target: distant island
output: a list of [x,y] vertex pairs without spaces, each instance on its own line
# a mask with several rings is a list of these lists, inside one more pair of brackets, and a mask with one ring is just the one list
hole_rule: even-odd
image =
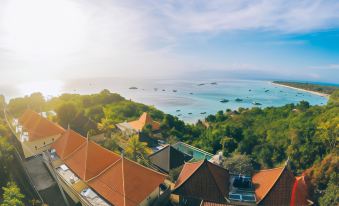
[[289,88],[296,89],[303,91],[310,92],[314,94],[326,97],[329,97],[335,90],[339,89],[339,86],[335,86],[325,85],[310,83],[293,82],[287,81],[273,81],[272,84],[274,84],[287,87]]

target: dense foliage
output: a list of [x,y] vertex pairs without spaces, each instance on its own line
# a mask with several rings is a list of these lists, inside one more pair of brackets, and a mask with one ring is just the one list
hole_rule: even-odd
[[277,81],[272,82],[275,83],[284,85],[298,88],[313,91],[328,94],[332,94],[333,92],[339,88],[339,86],[333,86],[323,85],[311,83],[305,83],[295,82]]
[[334,172],[331,176],[330,181],[325,191],[324,190],[324,195],[320,198],[319,202],[321,206],[336,205],[339,203],[339,188],[338,184],[339,180],[339,174],[335,173]]
[[21,194],[20,190],[15,183],[16,182],[9,182],[6,187],[3,187],[4,192],[3,195],[3,201],[0,205],[3,206],[24,206],[23,200],[24,196],[25,195]]
[[[144,111],[149,112],[152,117],[161,124],[161,131],[155,137],[169,143],[173,143],[177,141],[182,141],[212,153],[222,151],[228,160],[225,167],[234,168],[235,162],[243,164],[246,169],[241,173],[249,173],[254,169],[269,168],[281,165],[289,158],[293,173],[300,174],[310,167],[308,174],[316,191],[325,191],[329,184],[331,174],[338,171],[338,163],[333,163],[338,153],[339,115],[339,90],[333,91],[327,105],[323,106],[312,106],[307,102],[303,101],[297,104],[290,104],[280,107],[255,108],[248,109],[240,108],[236,111],[227,110],[221,111],[214,115],[209,115],[204,121],[200,121],[193,125],[186,124],[178,118],[160,111],[152,107],[125,99],[119,95],[104,89],[101,93],[88,95],[65,94],[43,102],[38,94],[33,95],[22,98],[11,100],[8,107],[12,114],[18,115],[27,107],[40,111],[54,110],[58,115],[53,119],[65,127],[69,126],[84,135],[91,134],[105,133],[108,138],[102,143],[106,148],[117,151],[119,146],[116,140],[122,138],[114,132],[116,123],[137,119]],[[132,138],[129,142],[125,142],[129,157],[136,160],[138,156],[146,156],[147,152],[144,144],[140,144],[137,139]],[[148,135],[152,133],[147,126],[141,134]],[[37,102],[38,106],[30,107],[33,102]],[[331,161],[323,162],[325,158],[332,158]]]

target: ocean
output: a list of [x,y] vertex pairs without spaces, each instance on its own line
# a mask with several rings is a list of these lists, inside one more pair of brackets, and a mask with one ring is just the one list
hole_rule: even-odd
[[[255,107],[259,107],[280,106],[291,103],[297,103],[303,100],[307,101],[312,105],[323,105],[327,103],[327,98],[309,93],[275,85],[269,81],[249,80],[225,79],[194,80],[172,79],[145,79],[141,80],[110,78],[99,78],[95,79],[70,80],[65,82],[36,83],[36,85],[23,85],[19,88],[25,88],[25,90],[14,94],[7,95],[7,99],[14,96],[19,96],[40,90],[47,98],[64,93],[75,93],[84,94],[97,93],[104,89],[108,89],[112,92],[118,93],[127,99],[153,106],[167,113],[174,115],[188,123],[194,123],[199,119],[203,119],[210,114],[214,114],[220,110],[230,109],[234,110],[240,107],[246,108]],[[137,87],[134,89],[129,89],[132,87]]]

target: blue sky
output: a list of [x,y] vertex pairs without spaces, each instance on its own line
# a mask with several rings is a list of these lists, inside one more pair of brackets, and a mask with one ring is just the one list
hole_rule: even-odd
[[339,83],[339,0],[333,0],[183,0],[124,0],[103,0],[99,1],[83,0],[2,0],[0,4],[0,59],[1,83],[6,84],[14,81],[23,82],[46,80],[63,80],[68,79],[110,76],[115,77],[169,77],[179,74],[196,74],[202,71],[216,72],[249,74],[256,78],[285,79]]

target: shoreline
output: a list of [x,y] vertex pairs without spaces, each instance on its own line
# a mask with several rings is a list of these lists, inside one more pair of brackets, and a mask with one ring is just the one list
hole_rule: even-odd
[[322,97],[329,98],[330,95],[328,94],[318,92],[304,89],[296,87],[294,87],[282,84],[276,83],[275,83],[271,81],[272,86],[273,85],[280,86],[296,90],[306,92],[317,95]]

